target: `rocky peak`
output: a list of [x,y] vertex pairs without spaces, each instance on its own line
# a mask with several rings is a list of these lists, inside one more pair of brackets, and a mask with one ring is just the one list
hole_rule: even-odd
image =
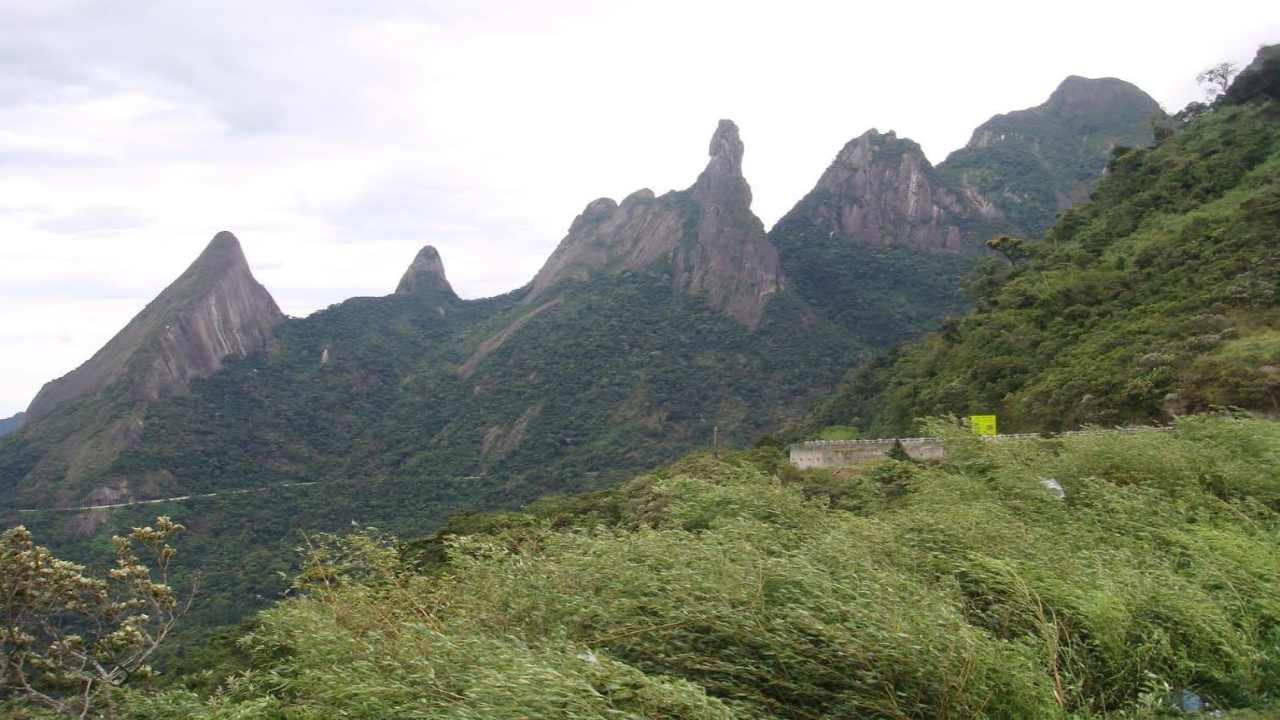
[[708,302],[753,328],[759,322],[766,302],[782,285],[776,252],[767,241],[762,224],[750,210],[751,190],[742,175],[743,146],[736,123],[721,119],[710,141],[708,165],[689,189],[656,197],[650,189],[633,192],[620,204],[606,197],[592,201],[574,220],[567,235],[534,280],[525,302],[532,303],[566,280],[587,278],[595,274],[644,270],[661,263],[669,263],[675,289],[706,297]]
[[742,161],[744,153],[744,145],[740,138],[738,126],[731,119],[721,119],[718,124],[709,144],[709,155],[711,159],[705,172],[742,177]]
[[942,186],[919,145],[892,132],[881,133],[872,128],[846,144],[820,178],[816,186],[779,224],[802,221],[834,236],[838,234],[853,241],[874,244],[900,245],[939,250],[957,250],[961,248],[960,220],[968,211],[961,199]]
[[1075,141],[1077,145],[1086,145],[1093,136],[1116,139],[1112,144],[1150,141],[1149,120],[1154,115],[1162,116],[1163,112],[1156,101],[1135,85],[1116,78],[1088,78],[1072,75],[1063,80],[1044,103],[1035,107],[994,116],[975,130],[966,148],[977,149],[998,145],[1032,145],[1058,141],[1062,138]]
[[895,131],[891,130],[883,134],[872,128],[850,141],[840,150],[828,171],[829,175],[832,168],[854,169],[867,167],[880,158],[884,149],[891,148],[898,152],[906,152],[914,150],[917,154],[921,154],[918,147],[911,147],[915,144],[908,140],[904,140],[900,143]]
[[99,392],[118,381],[127,382],[126,395],[137,401],[145,401],[186,389],[190,380],[214,373],[228,356],[243,356],[266,348],[275,325],[285,318],[270,295],[253,277],[239,241],[231,232],[219,232],[186,271],[160,294],[88,361],[68,374],[45,385],[27,410],[27,420],[34,423],[62,403]]
[[740,138],[738,127],[732,120],[721,119],[709,145],[709,162],[691,190],[704,201],[718,204],[749,207],[752,199],[750,189],[742,173],[742,161],[744,153],[744,145]]
[[1070,76],[1063,80],[1042,105],[995,116],[975,129],[968,144],[950,155],[937,169],[956,187],[960,187],[974,206],[983,209],[984,218],[991,220],[988,231],[1040,236],[1050,228],[1057,213],[1086,198],[1103,172],[1113,146],[1142,146],[1152,143],[1151,118],[1164,116],[1157,102],[1136,86],[1120,79]]
[[195,265],[210,268],[230,269],[235,266],[247,266],[247,261],[238,238],[232,233],[224,230],[217,233],[195,261]]
[[1041,107],[1046,113],[1062,117],[1084,117],[1133,108],[1148,115],[1160,111],[1158,104],[1137,86],[1116,78],[1098,78],[1094,79],[1071,75],[1064,79]]
[[413,261],[400,280],[395,295],[416,295],[429,292],[440,292],[454,297],[454,292],[446,276],[442,260],[437,250],[432,245],[427,245],[418,252]]

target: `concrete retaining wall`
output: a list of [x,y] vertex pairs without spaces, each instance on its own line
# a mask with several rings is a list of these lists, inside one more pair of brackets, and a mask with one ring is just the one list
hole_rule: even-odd
[[945,448],[940,438],[904,438],[848,441],[812,441],[799,443],[790,447],[790,463],[799,469],[847,467],[859,465],[886,459],[895,442],[900,442],[909,457],[919,460],[940,459],[945,456]]
[[[941,438],[915,438],[855,440],[808,441],[790,445],[789,454],[791,464],[800,469],[850,467],[886,459],[895,442],[901,443],[908,456],[917,460],[941,459],[945,457],[945,447]],[[1171,427],[1151,427],[1140,426],[1109,429],[1058,432],[1050,436],[1055,438],[1103,434],[1169,431]],[[1030,433],[991,436],[982,439],[991,442],[1016,441],[1034,439],[1046,439],[1045,435]]]

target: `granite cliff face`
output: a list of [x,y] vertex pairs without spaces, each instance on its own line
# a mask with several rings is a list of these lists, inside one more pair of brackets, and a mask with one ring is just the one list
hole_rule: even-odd
[[1164,117],[1157,103],[1135,85],[1113,78],[1089,79],[1071,75],[1039,106],[996,116],[976,129],[967,145],[936,167],[931,166],[918,145],[909,139],[870,130],[846,144],[812,190],[774,229],[804,224],[858,243],[904,246],[924,250],[976,250],[991,235],[1001,232],[1037,236],[1051,225],[1057,212],[1085,198],[1103,172],[1113,146],[1139,146],[1152,142],[1151,119]]
[[395,292],[396,295],[421,295],[429,293],[441,293],[449,297],[457,297],[446,277],[443,261],[435,247],[428,245],[421,249],[399,282]]
[[567,235],[534,279],[526,302],[538,302],[550,289],[569,279],[585,280],[596,274],[644,270],[666,262],[671,273],[673,288],[704,297],[711,306],[725,312],[749,327],[758,326],[768,299],[783,287],[777,253],[766,237],[762,222],[750,211],[751,191],[742,173],[743,146],[735,123],[722,119],[710,142],[708,165],[689,189],[656,197],[648,188],[632,193],[619,204],[607,197],[592,201],[573,222]]
[[931,330],[942,317],[964,310],[959,278],[968,270],[981,244],[972,228],[987,212],[945,181],[914,141],[871,129],[844,145],[810,192],[769,231],[770,242],[777,248],[788,280],[805,303],[871,347],[885,349]]
[[228,356],[244,356],[267,347],[273,327],[285,318],[270,295],[253,277],[236,236],[226,231],[218,233],[193,264],[88,361],[67,375],[45,384],[27,410],[28,423],[35,423],[61,405],[81,397],[97,394],[116,381],[125,381],[127,395],[135,401],[149,401],[185,389],[191,380],[217,372]]
[[917,144],[909,139],[900,139],[892,132],[882,134],[873,129],[847,143],[821,177],[813,190],[778,224],[783,225],[799,215],[818,229],[841,235],[851,241],[881,245],[901,245],[920,249],[956,251],[962,248],[961,222],[973,211],[960,196],[945,187]]
[[25,450],[0,457],[0,479],[14,487],[19,504],[49,503],[113,502],[140,494],[157,494],[175,483],[171,474],[159,473],[104,484],[99,478],[102,470],[139,442],[147,426],[147,409],[162,398],[185,393],[194,379],[211,376],[223,367],[226,358],[246,356],[268,348],[274,327],[285,319],[269,294],[253,277],[237,239],[229,232],[218,233],[194,263],[89,360],[67,375],[46,384],[28,408],[22,429],[12,435]]

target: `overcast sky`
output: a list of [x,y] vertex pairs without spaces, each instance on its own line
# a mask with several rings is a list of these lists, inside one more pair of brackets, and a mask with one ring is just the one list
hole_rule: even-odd
[[621,197],[642,186],[660,192],[689,186],[704,164],[708,139],[722,116],[738,121],[746,147],[745,171],[761,218],[770,225],[809,189],[843,143],[872,126],[916,139],[935,163],[965,142],[973,128],[994,114],[1040,104],[1065,75],[1116,76],[1136,83],[1172,112],[1200,96],[1194,74],[1218,60],[1246,63],[1260,43],[1280,41],[1280,2],[1170,2],[749,2],[540,0],[536,2],[336,0],[70,2],[61,0],[0,1],[0,418],[23,409],[43,382],[69,371],[87,358],[186,267],[219,229],[239,236],[255,272],[288,314],[300,316],[352,296],[388,294],[420,245],[438,246],[453,285],[466,298],[512,290],[529,280],[584,206],[597,196]]

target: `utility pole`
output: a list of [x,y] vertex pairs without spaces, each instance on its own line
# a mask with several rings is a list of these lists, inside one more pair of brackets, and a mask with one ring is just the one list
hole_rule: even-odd
[[719,459],[718,446],[718,424],[713,425],[713,456],[715,459]]

